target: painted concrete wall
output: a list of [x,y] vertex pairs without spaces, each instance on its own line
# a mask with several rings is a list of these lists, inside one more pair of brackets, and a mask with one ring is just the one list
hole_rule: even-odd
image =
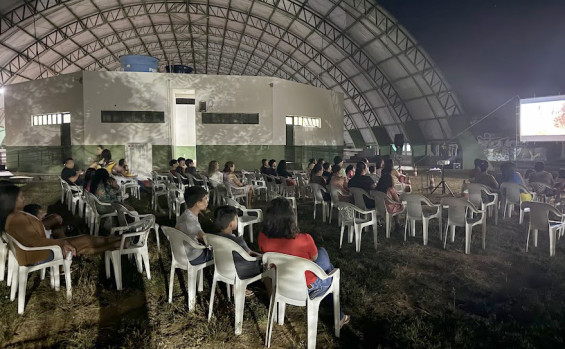
[[283,131],[275,132],[278,138],[282,135],[282,145],[285,141],[285,121],[287,115],[295,115],[321,118],[322,124],[322,128],[298,127],[294,127],[294,143],[298,146],[317,146],[322,145],[343,146],[343,112],[344,108],[343,101],[343,94],[333,91],[318,88],[308,85],[282,80],[275,80],[273,89],[274,99],[273,103],[274,117],[274,129]]
[[82,144],[83,120],[82,71],[74,74],[63,75],[47,79],[39,80],[6,86],[4,94],[6,121],[5,119],[6,133],[4,145],[8,147],[29,146],[61,146],[60,125],[31,126],[31,116],[35,115],[58,112],[71,112],[71,130],[72,144]]

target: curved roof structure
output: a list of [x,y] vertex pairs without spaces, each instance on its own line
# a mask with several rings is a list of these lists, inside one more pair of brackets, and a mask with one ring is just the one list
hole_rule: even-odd
[[406,133],[407,124],[420,129],[428,141],[449,139],[452,135],[446,119],[461,113],[461,107],[442,75],[424,50],[390,14],[372,0],[171,0],[165,1],[143,0],[3,0],[0,7],[0,81],[2,85],[42,78],[82,70],[116,70],[120,69],[119,56],[126,54],[146,54],[158,58],[162,67],[168,64],[191,65],[197,74],[269,75],[339,91],[344,94],[345,144],[378,144],[377,138],[385,132],[391,138],[397,133]]

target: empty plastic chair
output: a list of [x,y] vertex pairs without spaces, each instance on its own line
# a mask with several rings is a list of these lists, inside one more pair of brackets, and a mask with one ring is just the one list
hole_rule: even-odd
[[198,292],[203,292],[203,269],[214,264],[213,260],[208,261],[197,265],[192,265],[187,257],[184,245],[186,243],[192,247],[190,248],[203,250],[208,248],[206,246],[198,244],[191,238],[182,232],[172,227],[162,226],[163,232],[170,242],[171,254],[171,269],[170,273],[168,302],[172,303],[173,290],[174,286],[175,270],[180,269],[187,271],[187,280],[188,302],[189,311],[193,311],[195,307],[196,297],[196,291],[198,287]]
[[[549,241],[550,255],[551,257],[555,255],[556,242],[557,238],[557,232],[561,231],[560,235],[562,235],[565,228],[565,216],[555,208],[549,204],[538,202],[531,202],[525,202],[521,204],[521,209],[529,209],[530,213],[530,219],[528,227],[528,231],[526,245],[526,252],[528,252],[528,248],[530,233],[533,229],[534,235],[534,246],[537,247],[538,231],[548,231],[549,235]],[[555,216],[558,220],[550,220],[549,215],[550,213]]]
[[[441,210],[440,205],[435,205],[423,195],[406,193],[402,195],[402,200],[406,202],[406,217],[404,235],[404,241],[406,241],[407,230],[410,230],[411,236],[415,236],[416,224],[417,221],[422,221],[423,233],[423,245],[426,246],[428,242],[428,235],[429,221],[432,219],[436,219],[441,220]],[[422,204],[437,210],[431,213],[426,213],[422,208]]]
[[[474,205],[465,199],[455,198],[442,198],[441,203],[442,211],[447,205],[447,221],[444,239],[444,250],[446,246],[448,228],[451,228],[451,242],[454,242],[456,227],[465,227],[465,253],[470,254],[470,249],[472,230],[473,227],[480,224],[482,227],[482,248],[485,249],[486,235],[486,219],[485,212],[477,209]],[[468,218],[467,216],[469,211],[473,213],[480,214],[480,218]]]
[[376,212],[373,210],[362,210],[353,204],[342,202],[337,206],[339,211],[341,227],[340,225],[340,247],[341,249],[344,230],[347,228],[349,237],[348,241],[351,242],[351,231],[353,228],[353,234],[355,238],[356,252],[360,252],[363,228],[372,226],[373,230],[374,247],[377,248],[377,223]]
[[322,209],[322,216],[323,222],[325,222],[328,211],[328,203],[324,200],[323,195],[324,194],[321,194],[326,192],[326,188],[325,190],[322,185],[315,183],[309,183],[309,185],[312,189],[314,200],[314,208],[313,215],[314,221],[316,218],[316,209],[317,205],[321,205]]
[[158,225],[155,221],[155,216],[151,214],[140,214],[137,212],[128,210],[123,204],[119,203],[111,203],[116,210],[118,218],[119,227],[115,227],[111,229],[111,236],[117,233],[125,227],[130,226],[132,223],[137,222],[147,217],[153,217],[154,225],[150,228],[154,230],[155,234],[158,251],[160,250],[159,223]]
[[110,279],[111,273],[111,265],[113,265],[114,274],[116,283],[117,290],[122,290],[122,276],[121,255],[132,255],[135,259],[139,274],[143,272],[144,265],[147,277],[150,281],[151,277],[149,259],[147,244],[147,238],[151,228],[154,226],[155,216],[149,215],[141,220],[124,227],[116,227],[114,231],[120,233],[121,239],[120,248],[118,249],[105,252],[105,263],[106,277]]
[[[268,267],[275,266],[275,279],[273,283],[273,291],[271,297],[269,309],[266,337],[266,346],[270,348],[275,312],[278,308],[279,325],[283,323],[284,315],[286,304],[305,307],[307,308],[307,316],[308,336],[307,347],[310,349],[316,348],[316,343],[319,307],[321,301],[331,293],[333,298],[335,336],[340,337],[340,270],[337,268],[328,274],[312,261],[302,258],[279,253],[268,252],[263,255],[263,264]],[[312,299],[309,296],[305,275],[305,271],[310,271],[315,274],[318,278],[325,279],[332,278],[331,286],[321,295]]]
[[170,219],[173,211],[178,219],[181,213],[181,207],[185,202],[184,198],[184,194],[175,184],[171,183],[167,183],[167,195],[169,210],[169,219]]
[[261,279],[261,273],[256,276],[245,279],[240,278],[235,265],[234,258],[234,254],[238,254],[242,258],[247,261],[256,261],[261,258],[252,257],[241,247],[235,242],[227,238],[221,236],[210,234],[204,234],[204,240],[212,247],[214,258],[214,262],[215,268],[214,272],[209,305],[208,322],[212,318],[214,301],[217,282],[225,282],[227,286],[228,299],[230,296],[230,285],[234,285],[235,319],[235,334],[239,336],[242,332],[242,327],[245,298],[245,292],[248,284]]
[[[487,212],[487,208],[492,217],[492,211],[494,211],[495,219],[495,226],[498,222],[498,194],[491,192],[487,186],[477,183],[470,183],[467,185],[468,191],[468,200],[472,203],[477,207],[481,207],[481,210]],[[493,201],[488,202],[484,202],[483,198],[482,193],[485,193],[492,197],[493,197]]]
[[[104,219],[108,219],[112,220],[112,217],[117,217],[117,214],[111,203],[106,203],[99,201],[97,197],[93,194],[89,192],[86,192],[86,198],[91,209],[90,227],[91,225],[90,234],[93,235],[98,236],[101,224]],[[107,208],[109,212],[101,211],[101,208]]]

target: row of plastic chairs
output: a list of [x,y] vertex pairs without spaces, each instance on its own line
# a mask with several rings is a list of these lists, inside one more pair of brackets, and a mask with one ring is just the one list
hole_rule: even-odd
[[[335,334],[338,338],[340,334],[340,305],[339,298],[340,272],[338,268],[327,274],[313,262],[302,258],[276,253],[265,253],[262,257],[264,272],[253,277],[242,279],[237,270],[234,260],[234,255],[238,255],[248,262],[257,262],[259,258],[251,256],[236,243],[229,239],[213,234],[205,234],[204,238],[206,246],[199,244],[181,232],[171,227],[163,227],[163,231],[170,241],[172,259],[169,286],[169,303],[172,303],[175,273],[175,269],[182,269],[187,271],[188,305],[190,311],[194,310],[196,302],[196,289],[200,293],[203,289],[203,269],[214,264],[214,270],[208,312],[208,321],[212,319],[217,282],[225,283],[227,287],[227,298],[231,299],[231,289],[233,289],[235,308],[235,335],[241,335],[243,328],[243,316],[245,300],[245,292],[248,285],[263,278],[271,278],[273,289],[270,300],[267,331],[266,336],[266,346],[270,347],[275,317],[280,325],[284,324],[284,317],[286,304],[307,307],[308,340],[308,348],[316,348],[318,313],[320,302],[331,293],[333,297]],[[309,297],[305,276],[305,271],[311,271],[318,277],[322,279],[332,278],[331,287],[322,295],[313,299]],[[183,247],[185,243],[196,249],[203,250],[209,248],[213,251],[213,260],[199,265],[192,265],[187,258]]]

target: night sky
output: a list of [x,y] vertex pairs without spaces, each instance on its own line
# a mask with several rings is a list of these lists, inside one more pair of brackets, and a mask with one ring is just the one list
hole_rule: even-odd
[[423,47],[439,67],[459,98],[467,115],[477,117],[484,115],[515,95],[525,98],[550,95],[565,94],[565,0],[509,0],[503,1],[471,0],[383,0],[377,2],[392,14],[412,35]]

